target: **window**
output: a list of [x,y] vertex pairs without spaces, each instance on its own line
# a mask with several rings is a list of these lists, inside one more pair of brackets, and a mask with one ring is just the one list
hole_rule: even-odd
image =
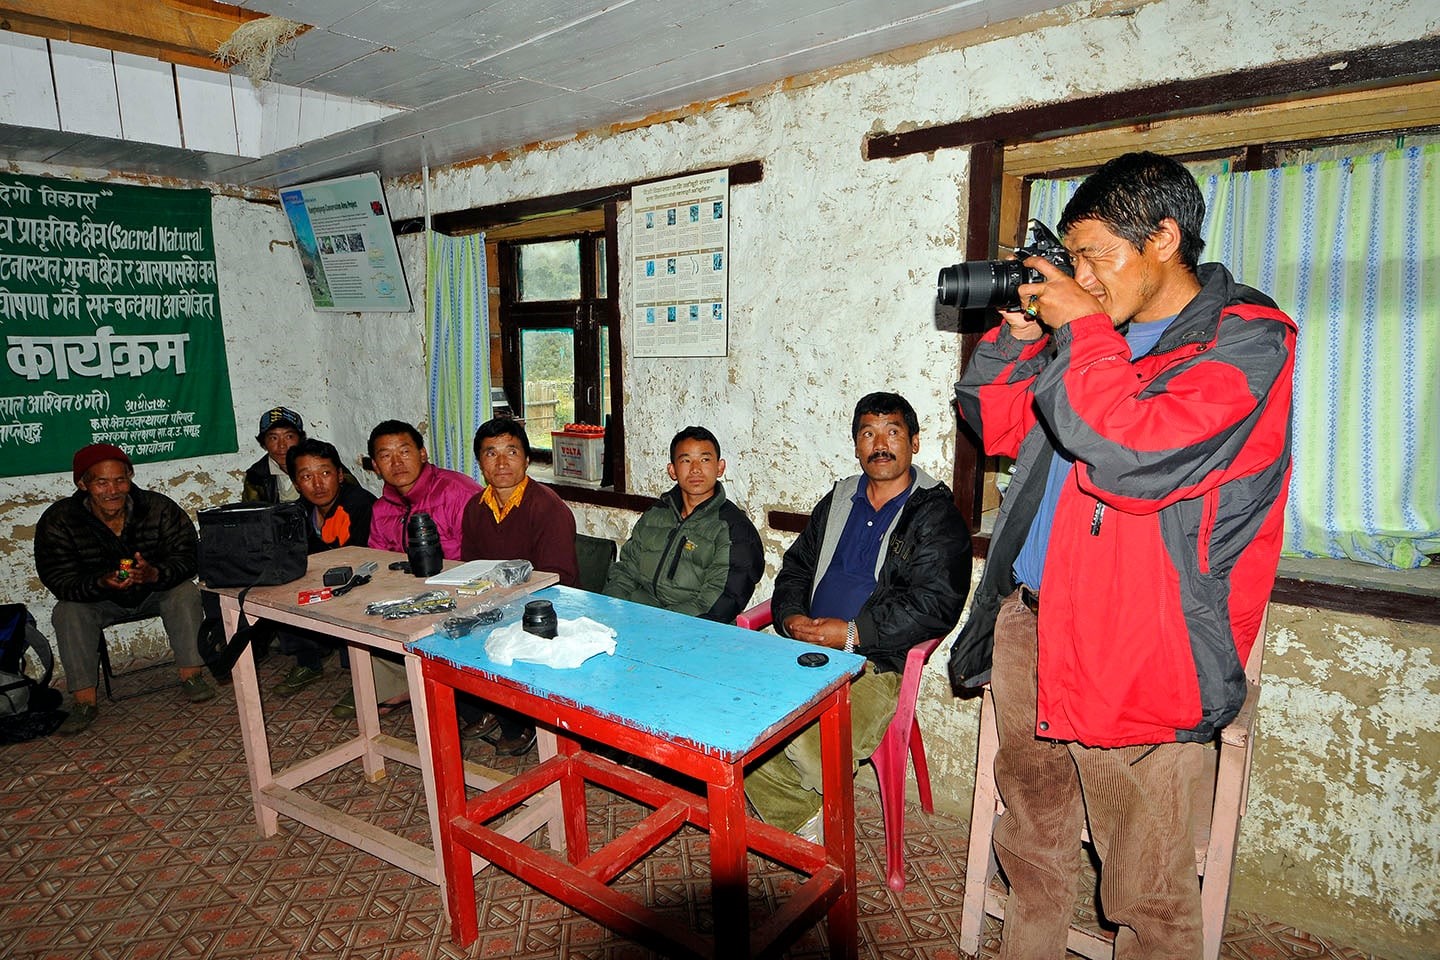
[[499,228],[488,233],[497,243],[501,364],[506,397],[515,414],[524,419],[536,461],[550,460],[551,432],[573,422],[605,425],[613,412],[621,376],[618,346],[618,309],[608,289],[607,254],[611,245],[607,237],[603,210],[528,221],[514,230]]

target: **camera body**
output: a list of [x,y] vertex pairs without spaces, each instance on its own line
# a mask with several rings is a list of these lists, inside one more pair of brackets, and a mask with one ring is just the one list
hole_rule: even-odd
[[1030,243],[1015,249],[1015,259],[988,261],[966,261],[940,270],[937,280],[937,298],[941,304],[966,309],[995,308],[1005,310],[1018,310],[1021,306],[1018,290],[1019,285],[1043,282],[1045,278],[1039,271],[1025,267],[1022,261],[1032,256],[1040,256],[1073,278],[1074,268],[1067,251],[1052,231],[1039,221],[1032,219],[1029,223],[1031,234]]

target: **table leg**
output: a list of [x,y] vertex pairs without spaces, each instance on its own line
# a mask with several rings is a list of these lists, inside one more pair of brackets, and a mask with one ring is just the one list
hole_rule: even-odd
[[383,757],[374,748],[374,738],[380,734],[371,653],[370,648],[353,642],[349,644],[352,682],[359,733],[366,749],[361,758],[363,770],[368,781],[375,782],[383,779],[386,774]]
[[729,767],[725,781],[707,784],[710,821],[710,850],[716,957],[750,957],[750,941],[746,811],[742,766],[738,763]]
[[412,669],[422,677],[423,696],[416,698],[412,695],[416,729],[431,819],[437,866],[437,878],[450,920],[452,940],[462,947],[470,945],[479,935],[471,852],[454,838],[453,820],[464,813],[466,801],[464,773],[455,703],[455,690],[424,675],[418,658],[406,655],[407,673]]
[[[406,654],[404,659],[423,785],[430,819],[432,845],[436,857],[434,880],[439,886],[443,901],[447,885],[446,871],[443,864],[435,755],[432,751],[432,741],[443,751],[454,756],[460,762],[460,749],[453,688],[445,688],[448,693],[448,710],[451,720],[448,728],[431,726],[430,701],[426,698],[422,668],[418,655]],[[436,717],[448,711],[436,702]],[[463,765],[460,773],[463,781]]]
[[[270,757],[253,651],[247,643],[232,669],[232,679],[257,825],[263,837],[273,836],[278,830],[277,812],[261,803],[261,791],[273,784],[273,769]],[[222,618],[227,639],[233,638],[240,626],[239,608],[235,598],[221,597]]]
[[[563,807],[560,801],[559,792],[552,788],[546,791],[546,798],[543,802],[548,803],[553,815],[546,821],[547,836],[551,849],[563,853],[567,848]],[[539,761],[543,762],[557,755],[558,741],[556,733],[541,724],[537,729],[537,746]]]
[[849,688],[846,684],[832,695],[831,704],[820,717],[823,782],[825,846],[828,860],[842,869],[845,880],[842,894],[826,915],[832,957],[853,960],[858,956],[858,912],[855,872],[855,845],[853,788],[854,784]]

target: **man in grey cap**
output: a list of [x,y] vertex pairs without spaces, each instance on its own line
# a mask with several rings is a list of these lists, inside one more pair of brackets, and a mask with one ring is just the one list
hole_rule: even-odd
[[298,500],[299,494],[288,474],[286,455],[289,449],[306,438],[303,421],[299,413],[285,406],[276,406],[266,411],[260,418],[256,440],[265,450],[267,454],[246,470],[241,500],[273,503]]
[[200,594],[193,580],[197,567],[197,533],[187,513],[169,497],[132,486],[133,464],[123,450],[110,444],[92,444],[78,450],[73,459],[73,477],[78,491],[47,508],[38,522],[34,542],[36,567],[40,580],[58,601],[52,616],[59,655],[74,702],[58,733],[71,736],[84,730],[96,719],[99,648],[105,626],[159,616],[162,620],[179,669],[182,693],[191,703],[212,699],[217,693],[204,676],[196,639],[201,620]]

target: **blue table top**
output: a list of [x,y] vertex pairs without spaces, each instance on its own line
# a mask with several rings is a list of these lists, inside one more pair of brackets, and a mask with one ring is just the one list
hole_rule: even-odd
[[[705,749],[731,755],[746,752],[777,724],[863,670],[864,657],[835,650],[823,650],[830,662],[818,667],[800,666],[796,657],[817,647],[771,634],[741,629],[576,589],[556,585],[525,598],[551,600],[560,619],[591,618],[617,631],[615,654],[594,656],[576,669],[564,670],[518,661],[506,667],[491,661],[483,645],[493,627],[484,627],[459,640],[430,634],[407,645],[411,650],[487,676],[513,681],[531,692],[580,706],[588,711],[655,734],[683,739]],[[515,604],[513,615],[499,626],[519,619],[521,604]]]

